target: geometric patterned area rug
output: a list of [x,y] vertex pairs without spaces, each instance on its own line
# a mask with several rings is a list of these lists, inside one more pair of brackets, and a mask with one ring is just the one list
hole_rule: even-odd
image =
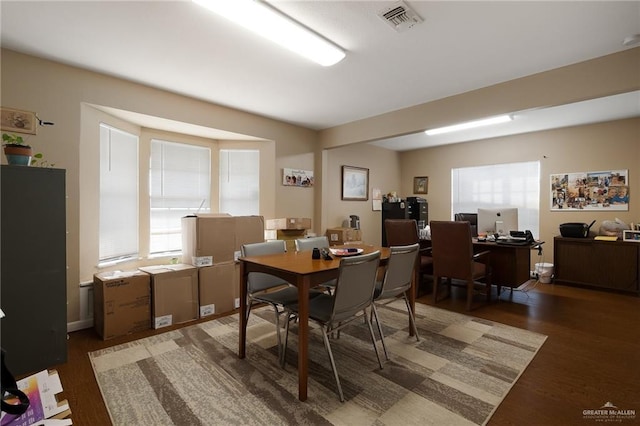
[[340,402],[320,331],[310,322],[308,401],[300,402],[297,398],[297,327],[292,323],[289,339],[286,369],[281,369],[278,364],[273,309],[264,307],[251,312],[248,328],[246,359],[238,359],[238,314],[190,326],[93,352],[88,354],[113,425],[346,425],[456,425],[485,424],[544,343],[546,336],[517,328],[416,303],[416,316],[420,341],[408,336],[408,318],[402,299],[379,309],[391,361],[385,361],[380,341],[378,345],[384,368],[380,371],[365,323],[357,321],[342,331],[338,339],[332,339],[332,347],[346,402]]

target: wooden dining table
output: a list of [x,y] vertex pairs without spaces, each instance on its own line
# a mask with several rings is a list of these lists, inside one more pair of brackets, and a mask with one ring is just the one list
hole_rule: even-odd
[[[293,251],[284,253],[239,258],[240,264],[240,310],[239,333],[239,358],[245,358],[246,354],[247,308],[247,275],[252,272],[262,272],[277,276],[297,287],[299,304],[298,333],[298,399],[304,402],[307,398],[308,370],[308,352],[309,330],[308,324],[309,312],[309,290],[338,276],[341,257],[335,256],[330,260],[320,259],[312,259],[312,251],[298,252]],[[381,266],[387,262],[390,252],[389,248],[366,245],[349,245],[348,248],[361,248],[365,254],[379,250],[381,254]],[[415,278],[412,284],[410,302],[413,308],[415,304]]]

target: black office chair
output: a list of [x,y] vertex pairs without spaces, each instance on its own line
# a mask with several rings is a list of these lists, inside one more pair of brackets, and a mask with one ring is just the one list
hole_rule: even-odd
[[455,221],[467,221],[470,223],[471,227],[472,237],[478,237],[477,228],[478,217],[477,213],[455,213],[454,218]]
[[[387,243],[389,247],[394,246],[406,246],[420,243],[418,228],[417,223],[415,219],[385,219],[385,230]],[[432,275],[433,271],[433,260],[430,247],[423,247],[419,250],[418,263],[420,281],[424,284],[423,275]]]
[[482,293],[489,303],[491,299],[491,292],[492,276],[490,264],[490,254],[489,250],[474,254],[469,222],[441,221],[430,221],[434,268],[434,285],[433,298],[434,304],[438,302],[439,286],[444,277],[450,296],[451,292],[452,279],[462,280],[467,289],[467,310],[471,310],[475,289],[480,288]]

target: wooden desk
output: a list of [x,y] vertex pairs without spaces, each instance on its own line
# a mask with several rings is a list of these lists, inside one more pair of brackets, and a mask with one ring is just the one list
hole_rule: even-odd
[[[240,293],[239,344],[239,358],[245,358],[246,354],[247,300],[247,277],[249,272],[265,272],[279,277],[298,287],[299,313],[298,346],[298,364],[299,400],[304,402],[307,398],[308,366],[308,340],[309,336],[308,319],[308,309],[309,289],[329,280],[337,277],[339,270],[340,258],[335,256],[333,260],[312,259],[312,252],[286,252],[288,253],[239,258],[241,276]],[[386,261],[390,253],[388,248],[360,245],[349,245],[349,247],[364,248],[364,255],[380,249],[381,255],[381,262]],[[413,281],[410,302],[413,308],[415,302],[415,280]]]
[[524,246],[506,245],[498,244],[494,242],[478,242],[474,237],[473,242],[474,252],[478,252],[486,250],[490,250],[490,262],[492,269],[492,281],[497,287],[499,296],[503,285],[512,289],[518,287],[530,279],[531,263],[530,253],[532,246],[528,245]]

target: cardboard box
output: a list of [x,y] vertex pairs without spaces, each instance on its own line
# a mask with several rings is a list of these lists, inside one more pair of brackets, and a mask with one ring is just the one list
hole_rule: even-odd
[[266,229],[295,230],[305,230],[311,228],[311,218],[279,218],[277,219],[270,219],[266,221]]
[[197,215],[182,217],[182,259],[183,263],[201,267],[221,263],[229,262],[234,260],[235,246],[235,218],[229,215],[223,214],[208,214],[206,215]]
[[144,267],[138,268],[151,276],[152,312],[152,327],[156,329],[197,319],[199,314],[198,287],[198,269],[192,265],[182,264],[172,264]]
[[295,240],[300,238],[304,238],[307,230],[265,230],[265,240],[284,240],[286,245],[286,251],[295,251]]
[[240,271],[240,264],[239,262],[235,264],[234,273],[234,308],[239,310],[240,306],[240,284],[241,280]]
[[225,214],[206,214],[208,215],[189,216],[182,218],[182,243],[183,263],[201,267],[234,261],[240,256],[240,247],[244,244],[264,241],[264,220],[262,216],[232,216]]
[[211,315],[226,313],[235,310],[236,294],[239,292],[236,271],[236,266],[235,262],[231,262],[200,268],[198,270],[199,292],[199,314],[201,318]]
[[150,275],[139,271],[131,272],[107,272],[94,275],[94,327],[103,340],[125,335],[151,328],[151,298]]
[[235,216],[235,252],[234,261],[240,256],[241,246],[245,244],[257,243],[265,241],[264,234],[265,224],[262,216]]
[[345,244],[350,243],[362,242],[362,234],[361,230],[357,230],[353,228],[341,227],[343,228],[331,228],[327,229],[326,234],[330,245],[341,245]]

